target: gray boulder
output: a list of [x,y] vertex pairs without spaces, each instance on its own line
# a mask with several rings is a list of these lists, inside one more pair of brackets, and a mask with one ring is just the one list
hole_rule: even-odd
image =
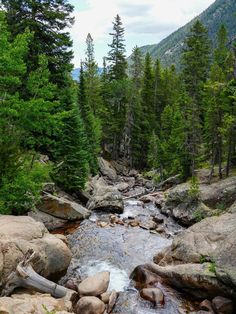
[[212,297],[218,295],[236,297],[236,226],[236,214],[227,213],[221,216],[207,218],[198,223],[186,230],[175,238],[171,246],[155,256],[154,260],[158,265],[155,266],[155,273],[165,278],[171,284],[179,288],[187,290],[193,295],[205,298]]
[[117,178],[117,174],[115,169],[111,164],[110,162],[106,160],[101,157],[99,157],[98,160],[99,169],[102,175],[109,178],[110,180],[115,181]]
[[101,181],[97,181],[97,184],[94,189],[93,194],[87,204],[88,209],[92,211],[93,210],[100,210],[115,213],[123,213],[124,208],[124,204],[123,199],[121,194],[116,187],[103,184]]
[[39,210],[48,214],[55,217],[68,220],[80,220],[88,218],[90,215],[90,213],[86,208],[79,204],[75,202],[71,201],[66,198],[62,197],[58,197],[48,193],[46,193],[42,198],[42,200],[38,207]]

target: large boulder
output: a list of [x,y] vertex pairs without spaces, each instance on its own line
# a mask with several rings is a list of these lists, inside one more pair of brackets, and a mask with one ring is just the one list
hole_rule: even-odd
[[68,222],[67,220],[58,218],[38,210],[33,210],[28,213],[28,216],[34,219],[35,221],[42,222],[49,231],[52,231],[56,229],[61,228],[66,225],[67,221]]
[[176,220],[182,225],[189,226],[195,223],[199,219],[204,218],[211,215],[211,211],[197,196],[191,195],[190,190],[190,186],[187,182],[176,186],[175,188],[171,189],[166,200],[163,207],[161,208],[161,212],[167,215],[172,217]]
[[171,246],[155,256],[154,260],[158,265],[155,269],[155,273],[163,277],[171,284],[200,297],[213,297],[217,295],[236,297],[236,213],[227,213],[217,217],[211,217],[205,219],[186,230],[175,238]]
[[72,309],[72,303],[63,299],[56,299],[47,294],[41,294],[37,293],[33,294],[25,293],[21,293],[19,294],[15,294],[10,297],[4,297],[0,298],[0,313],[5,314],[43,314],[47,313],[64,314],[71,313]]
[[36,272],[45,277],[50,277],[59,275],[67,270],[71,260],[71,252],[64,242],[55,236],[50,234],[42,223],[36,221],[30,217],[20,216],[19,217],[13,216],[0,216],[0,294],[6,283],[8,277],[16,268],[17,264],[21,261],[28,250],[32,249],[37,253],[38,258],[34,260],[32,265]]
[[114,181],[117,179],[117,174],[115,169],[111,164],[110,162],[106,160],[101,157],[99,157],[98,160],[99,169],[101,174],[111,180]]
[[100,210],[115,213],[123,213],[124,208],[124,204],[123,199],[121,194],[116,187],[112,186],[109,186],[103,183],[103,181],[98,180],[93,192],[93,194],[87,204],[88,209],[92,211],[93,210]]
[[82,297],[78,302],[75,308],[75,310],[76,314],[103,314],[105,310],[105,305],[101,300],[97,298],[92,296],[87,296],[89,297]]
[[169,191],[167,199],[164,205],[161,209],[162,213],[166,214],[172,217],[177,220],[180,224],[188,226],[192,225],[197,222],[204,218],[214,215],[215,212],[214,209],[225,210],[233,204],[236,200],[236,177],[232,177],[226,179],[210,185],[202,184],[199,185],[199,195],[191,195],[190,190],[190,183],[185,183],[178,185]]
[[48,193],[46,193],[42,198],[42,200],[38,207],[39,210],[46,213],[56,217],[59,218],[69,220],[80,220],[88,218],[90,215],[90,213],[86,208],[79,204],[62,197],[58,197]]

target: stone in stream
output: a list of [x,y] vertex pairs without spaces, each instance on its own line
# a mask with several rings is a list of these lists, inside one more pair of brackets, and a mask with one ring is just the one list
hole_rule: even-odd
[[217,314],[233,314],[233,302],[225,297],[217,296],[212,301],[212,303],[213,307]]
[[113,289],[110,295],[108,304],[107,311],[108,314],[111,313],[116,303],[116,301],[118,297],[118,293],[114,290]]
[[106,292],[102,294],[101,295],[100,297],[102,301],[106,304],[110,303],[109,302],[109,300],[111,293],[112,292]]
[[164,303],[164,296],[162,291],[158,288],[145,288],[140,291],[140,296],[144,299],[154,303],[154,305],[158,305],[159,304],[163,305]]
[[91,276],[82,281],[78,286],[78,291],[81,297],[82,296],[98,296],[102,294],[107,291],[109,285],[110,279],[110,272],[101,272],[93,276]]
[[145,288],[151,285],[152,285],[158,281],[158,277],[153,273],[146,269],[141,265],[142,266],[137,266],[133,271],[130,276],[131,279],[135,281],[136,285],[136,287],[141,288]]
[[88,296],[86,297],[82,297],[77,303],[75,307],[75,313],[78,314],[103,314],[105,310],[105,305],[101,300],[96,297],[92,296]]

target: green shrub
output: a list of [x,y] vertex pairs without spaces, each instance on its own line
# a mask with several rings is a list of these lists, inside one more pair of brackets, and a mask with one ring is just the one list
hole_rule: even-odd
[[215,274],[216,272],[216,266],[215,262],[211,262],[213,263],[210,263],[209,267],[209,271]]
[[190,188],[188,192],[188,193],[191,198],[196,200],[199,199],[200,191],[199,186],[199,182],[197,177],[193,176],[191,179],[190,184]]
[[2,186],[0,188],[0,214],[25,214],[28,210],[33,210],[40,199],[40,194],[42,189],[43,183],[47,182],[49,178],[50,165],[41,164],[41,163],[37,161],[31,166],[31,161],[26,161],[22,167],[18,170],[13,179],[9,180],[9,178],[3,178],[2,182]]

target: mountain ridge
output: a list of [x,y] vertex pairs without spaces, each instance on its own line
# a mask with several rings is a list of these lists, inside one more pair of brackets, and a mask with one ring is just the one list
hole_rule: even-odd
[[[236,0],[217,0],[199,15],[164,39],[158,44],[148,45],[140,47],[141,52],[144,56],[148,52],[150,53],[152,58],[154,59],[158,58],[163,66],[169,66],[174,63],[178,68],[180,65],[180,57],[183,45],[184,45],[184,40],[188,34],[192,25],[198,19],[207,27],[210,39],[215,47],[216,43],[218,28],[223,24],[225,25],[228,31],[229,40],[236,36],[236,16],[233,14],[236,13]],[[130,62],[130,57],[128,59]]]

